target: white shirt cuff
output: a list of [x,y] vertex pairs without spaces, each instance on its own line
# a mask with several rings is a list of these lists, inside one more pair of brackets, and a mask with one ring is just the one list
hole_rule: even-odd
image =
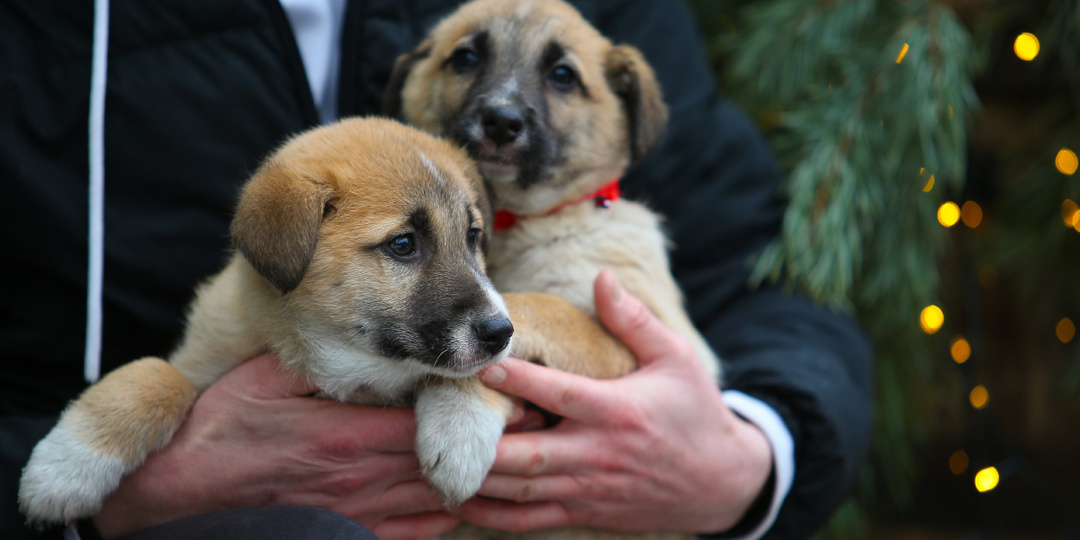
[[790,490],[795,473],[794,444],[791,434],[783,420],[771,407],[762,401],[736,390],[724,390],[722,394],[725,404],[731,409],[761,430],[770,444],[772,451],[776,483],[769,509],[764,519],[750,532],[737,538],[737,540],[755,540],[764,535],[772,526],[776,519],[782,504]]

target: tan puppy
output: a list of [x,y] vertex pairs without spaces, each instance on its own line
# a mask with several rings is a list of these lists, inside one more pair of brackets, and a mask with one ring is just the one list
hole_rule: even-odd
[[489,275],[500,292],[541,291],[559,295],[586,312],[593,314],[592,283],[602,268],[612,268],[629,291],[640,299],[668,326],[690,340],[699,359],[719,378],[719,361],[685,314],[682,295],[670,274],[666,240],[660,229],[660,218],[640,204],[617,199],[617,181],[629,166],[656,145],[666,124],[667,111],[655,76],[639,51],[627,45],[613,45],[582,18],[574,8],[559,0],[474,0],[440,22],[417,48],[398,59],[384,104],[386,112],[433,133],[450,136],[471,152],[492,192],[495,208],[508,217],[506,230],[493,234],[489,259]]
[[[509,400],[481,385],[474,376],[481,367],[506,357],[514,330],[505,303],[484,274],[482,247],[490,212],[473,162],[459,148],[391,120],[353,119],[298,135],[266,161],[244,188],[231,230],[237,250],[223,271],[199,288],[189,315],[184,339],[168,361],[147,357],[112,372],[66,408],[58,425],[36,447],[20,481],[20,506],[31,522],[58,523],[93,515],[123,477],[169,441],[199,394],[242,361],[265,352],[276,352],[286,370],[311,379],[328,398],[362,404],[408,405],[415,401],[418,430],[416,448],[424,474],[449,502],[459,502],[475,494],[495,458],[495,448],[511,409]],[[515,321],[525,333],[517,346],[524,356],[619,355],[619,350],[595,323],[560,299],[539,295],[511,295]],[[566,342],[549,343],[542,340],[543,329],[562,322],[567,326],[549,332],[571,336]],[[568,350],[576,342],[589,348]]]

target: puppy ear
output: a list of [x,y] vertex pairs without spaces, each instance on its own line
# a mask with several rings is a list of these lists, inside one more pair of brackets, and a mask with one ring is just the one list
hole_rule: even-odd
[[668,120],[668,109],[662,98],[662,93],[653,71],[642,55],[636,48],[626,45],[612,47],[607,56],[605,70],[607,80],[614,93],[622,99],[627,116],[630,130],[631,157],[632,163],[637,163],[659,143]]
[[306,178],[295,178],[279,163],[272,160],[264,164],[243,188],[230,233],[234,245],[260,274],[284,294],[298,287],[312,260],[319,234],[319,227],[329,207],[334,191],[329,185]]
[[412,51],[399,56],[395,62],[383,99],[382,114],[392,118],[399,118],[402,112],[402,91],[407,78],[415,64],[429,55],[433,46],[432,39],[426,39]]

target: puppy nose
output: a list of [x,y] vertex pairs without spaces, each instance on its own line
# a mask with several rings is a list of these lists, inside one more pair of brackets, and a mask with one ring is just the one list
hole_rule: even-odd
[[491,354],[496,354],[504,349],[513,333],[514,329],[509,319],[505,317],[494,317],[480,321],[474,327],[475,332],[480,343],[481,348]]
[[524,118],[521,111],[511,107],[487,107],[482,112],[481,118],[485,134],[490,139],[498,145],[506,144],[515,140],[524,129]]

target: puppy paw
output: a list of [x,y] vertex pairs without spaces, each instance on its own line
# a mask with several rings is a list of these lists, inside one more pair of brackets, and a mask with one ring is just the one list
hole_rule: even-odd
[[118,485],[121,478],[127,473],[129,468],[121,459],[96,452],[78,439],[62,425],[58,425],[35,447],[21,478],[19,493],[20,510],[26,515],[29,523],[46,524],[59,524],[96,514],[99,510],[103,501]]
[[495,459],[497,445],[505,425],[505,413],[468,394],[464,394],[452,385],[428,387],[418,398],[416,406],[417,424],[416,450],[424,475],[449,505],[457,505],[471,497],[478,491]]

